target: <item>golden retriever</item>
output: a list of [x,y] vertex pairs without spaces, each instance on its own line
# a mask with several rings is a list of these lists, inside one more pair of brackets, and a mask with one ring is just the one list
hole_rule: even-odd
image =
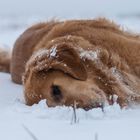
[[43,99],[46,99],[48,106],[54,106],[61,105],[72,106],[76,102],[77,107],[83,108],[87,110],[96,107],[101,107],[106,103],[112,104],[116,101],[122,107],[132,104],[140,103],[140,37],[122,30],[114,23],[105,19],[97,19],[93,20],[71,20],[59,22],[60,21],[52,21],[44,23],[40,23],[33,26],[26,30],[16,41],[13,49],[11,61],[10,63],[12,80],[16,83],[22,84],[23,81],[25,100],[27,105],[32,105]]

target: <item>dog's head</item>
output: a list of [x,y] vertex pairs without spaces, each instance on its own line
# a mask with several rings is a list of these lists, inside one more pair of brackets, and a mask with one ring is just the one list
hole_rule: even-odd
[[23,80],[25,89],[25,95],[26,103],[29,105],[33,105],[31,104],[37,103],[42,99],[46,99],[47,101],[48,106],[54,106],[61,105],[72,106],[75,102],[77,103],[77,107],[79,107],[87,109],[101,106],[105,99],[103,92],[97,87],[93,80],[90,79],[88,75],[87,68],[84,62],[80,57],[76,50],[69,44],[65,43],[59,43],[48,50],[44,49],[39,51],[32,56],[28,62],[26,66],[26,68],[25,75]]

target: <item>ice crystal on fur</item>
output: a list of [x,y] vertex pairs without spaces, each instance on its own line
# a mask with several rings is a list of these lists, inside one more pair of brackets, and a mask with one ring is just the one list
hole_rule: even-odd
[[42,49],[40,50],[39,50],[33,54],[27,63],[27,65],[31,63],[36,59],[38,59],[42,57],[47,55],[47,57],[49,53],[48,49]]
[[67,37],[68,41],[71,37],[71,35],[68,35]]
[[33,54],[30,60],[33,60],[37,58],[40,58],[47,54],[48,56],[49,52],[48,49],[42,49],[40,50],[39,50]]
[[114,103],[117,102],[118,96],[114,94],[113,97],[113,101]]
[[119,79],[122,80],[121,74],[119,72],[116,68],[117,67],[112,67],[111,70],[112,74],[119,80]]
[[50,53],[50,57],[55,57],[56,55],[56,50],[57,52],[56,48],[57,50],[57,45],[55,45],[55,46],[51,48]]
[[117,67],[112,67],[111,70],[112,74],[116,77],[116,79],[121,86],[125,91],[128,96],[128,100],[129,102],[134,100],[132,99],[135,98],[140,98],[140,97],[135,89],[130,85],[124,83],[125,79],[124,79],[122,74],[120,73],[122,72],[118,72],[120,71],[115,68]]
[[93,60],[93,61],[98,59],[99,50],[94,50],[96,51],[89,50],[91,51],[81,49],[80,52],[80,56],[82,59],[86,59]]

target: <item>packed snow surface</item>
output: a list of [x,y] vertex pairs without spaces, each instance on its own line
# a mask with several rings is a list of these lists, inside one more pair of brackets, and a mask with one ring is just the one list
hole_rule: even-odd
[[121,110],[119,105],[115,104],[112,106],[105,106],[104,112],[99,108],[86,111],[79,109],[76,110],[76,114],[77,118],[76,123],[74,123],[73,118],[74,116],[73,109],[69,107],[62,107],[48,108],[46,105],[46,101],[42,100],[39,104],[36,104],[30,107],[25,105],[24,103],[23,90],[22,86],[15,84],[11,82],[9,74],[0,73],[0,97],[1,95],[0,102],[0,137],[4,140],[13,140],[17,139],[24,140],[32,140],[33,136],[40,140],[44,140],[49,139],[54,140],[58,139],[63,140],[67,139],[68,140],[74,139],[75,140],[96,139],[97,136],[99,140],[125,140],[123,139],[130,140],[134,139],[139,140],[140,138],[139,130],[140,128],[140,107],[125,109]]

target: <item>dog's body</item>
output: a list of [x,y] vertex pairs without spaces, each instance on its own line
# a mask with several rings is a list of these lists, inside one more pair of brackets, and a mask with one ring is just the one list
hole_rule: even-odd
[[16,41],[13,51],[11,63],[11,70],[12,80],[17,83],[22,83],[22,76],[24,72],[23,81],[25,92],[26,103],[30,105],[37,103],[42,99],[47,99],[48,106],[65,105],[69,106],[76,102],[77,102],[77,107],[88,109],[101,106],[107,101],[111,104],[113,104],[113,95],[117,95],[117,101],[122,107],[131,103],[140,103],[140,40],[139,36],[136,36],[121,30],[115,24],[104,19],[100,19],[96,20],[80,20],[61,22],[52,22],[38,24],[26,30]]

